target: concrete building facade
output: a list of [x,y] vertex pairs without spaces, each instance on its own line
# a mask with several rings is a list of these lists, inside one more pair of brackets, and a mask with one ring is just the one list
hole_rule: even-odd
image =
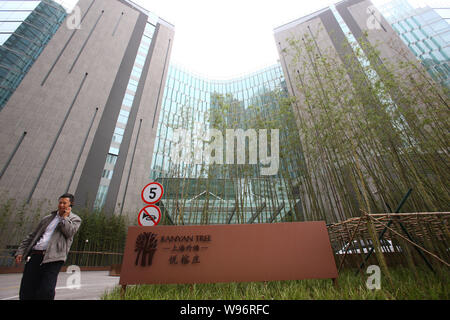
[[416,60],[414,56],[404,44],[390,25],[369,0],[345,0],[279,27],[274,30],[274,34],[283,69],[286,76],[287,86],[291,95],[298,97],[303,95],[295,89],[295,79],[301,71],[295,63],[292,55],[286,54],[290,46],[290,40],[294,39],[301,40],[305,35],[315,39],[313,43],[319,55],[325,55],[338,58],[343,62],[347,60],[349,56],[356,56],[353,51],[357,47],[366,50],[363,44],[358,44],[362,39],[377,47],[380,52],[378,61],[361,62],[379,64],[385,59],[395,62],[401,59],[397,52],[402,52],[412,61]]
[[[314,128],[316,119],[320,118],[327,111],[310,104],[311,91],[329,90],[330,95],[336,92],[359,96],[360,92],[344,89],[353,86],[355,90],[362,82],[368,87],[378,85],[384,80],[376,70],[385,69],[387,64],[398,65],[406,60],[421,67],[412,53],[372,3],[366,0],[345,0],[279,27],[273,30],[287,84],[290,95],[297,99],[293,105],[298,126]],[[312,174],[312,183],[308,192],[316,195],[322,212],[327,212],[337,220],[343,219],[349,207],[358,208],[362,202],[357,199],[358,189],[352,181],[350,171],[340,176],[341,187],[337,187],[328,178],[329,172],[317,165]],[[388,91],[380,90],[370,103],[354,106],[354,117],[359,111],[362,118],[365,113],[364,108],[377,110],[379,101],[384,100],[383,104],[390,104],[392,109],[396,108],[396,99],[400,91]],[[379,192],[370,178],[367,183],[367,188],[373,196],[374,202],[384,204],[383,199],[379,198]],[[343,70],[339,76],[333,73],[333,81],[328,76],[327,68],[333,69],[336,65]],[[317,159],[305,152],[306,166],[311,167],[317,163]],[[393,132],[397,123],[391,122],[385,124],[386,132]],[[331,105],[344,107],[350,100],[343,102],[336,98]],[[320,150],[321,146],[316,145],[308,146],[304,145],[307,150]],[[328,67],[321,60],[325,59],[332,65]],[[345,192],[341,193],[335,188],[341,188],[345,187]],[[303,200],[307,202],[314,198],[306,196]],[[396,70],[391,71],[399,76],[404,76]],[[304,136],[300,136],[303,143],[308,139]],[[321,158],[325,163],[327,158],[324,154]],[[343,172],[348,169],[344,166],[339,169]],[[306,211],[314,205],[308,203]],[[322,66],[318,71],[316,62]],[[298,187],[305,188],[301,183]],[[379,52],[374,54],[374,48]],[[322,97],[328,97],[323,92]],[[317,97],[322,95],[317,93]]]
[[[147,178],[140,173],[151,165],[152,142],[156,135],[156,127],[151,123],[157,123],[174,33],[174,26],[129,1],[93,0],[79,0],[78,5],[80,17],[68,16],[54,35],[0,113],[0,142],[2,146],[0,153],[0,192],[19,201],[36,203],[45,200],[54,201],[58,196],[67,191],[75,194],[79,206],[93,208],[98,197],[101,186],[108,185],[108,191],[101,194],[101,205],[108,209],[114,208],[124,200],[125,184],[130,186],[127,192],[136,193],[133,187],[147,184]],[[104,171],[108,166],[108,161],[114,162],[113,171],[105,182]],[[69,19],[78,19],[79,23],[73,24]]]

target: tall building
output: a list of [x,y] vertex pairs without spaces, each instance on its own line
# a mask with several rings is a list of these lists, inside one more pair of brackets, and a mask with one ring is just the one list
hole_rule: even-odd
[[0,1],[0,110],[1,110],[20,83],[26,74],[59,27],[67,15],[65,10],[62,6],[55,2],[50,0],[42,1]]
[[443,6],[431,3],[423,7],[415,7],[406,0],[395,0],[379,6],[379,10],[404,42],[414,54],[422,63],[427,70],[436,81],[450,88],[450,5]]
[[[293,57],[287,54],[286,50],[291,47],[290,40],[294,38],[304,40],[308,37],[314,39],[313,43],[319,54],[335,56],[344,61],[352,57],[359,60],[362,65],[383,63],[380,60],[401,61],[397,52],[402,51],[411,61],[416,59],[403,43],[389,24],[376,10],[377,10],[369,0],[345,0],[274,29],[275,38],[290,94],[297,96],[302,95],[295,90],[295,80],[300,70],[295,68]],[[378,61],[369,61],[371,56],[361,41],[366,41],[377,48],[380,52]],[[356,54],[359,49],[362,53],[362,58]],[[306,45],[303,41],[300,46]]]
[[[122,0],[80,0],[74,12],[61,23],[60,19],[45,19],[45,25],[50,25],[53,35],[0,112],[0,188],[3,197],[8,196],[27,203],[37,204],[46,200],[54,201],[58,196],[67,191],[75,194],[78,206],[114,208],[118,199],[123,199],[125,181],[140,186],[148,184],[148,176],[141,174],[150,168],[153,142],[155,138],[160,108],[174,34],[174,26],[130,1]],[[41,17],[41,11],[51,5],[49,1],[41,1],[24,21],[22,26],[30,26],[29,32],[36,32],[28,21],[33,17]],[[22,48],[26,54],[31,53],[28,48]],[[7,41],[15,36],[17,31]]]
[[[150,171],[150,180],[161,182],[165,189],[164,198],[160,204],[169,223],[186,224],[258,223],[283,221],[295,213],[296,198],[291,196],[292,191],[282,178],[282,168],[277,168],[276,174],[265,176],[260,173],[261,164],[251,164],[249,159],[245,159],[245,164],[227,164],[225,160],[226,142],[226,129],[241,129],[245,133],[256,127],[253,121],[258,117],[273,120],[273,116],[278,114],[280,96],[287,96],[281,65],[277,64],[237,78],[219,81],[196,75],[177,66],[170,65],[160,116]],[[205,138],[210,128],[219,130],[223,144],[222,164],[212,164],[200,156],[206,149],[207,142]],[[173,158],[178,158],[176,146],[181,136],[176,132],[181,129],[190,141],[181,151],[189,156],[180,162]],[[280,145],[282,145],[286,128],[277,128],[280,132]],[[250,136],[244,154],[249,150]],[[260,124],[261,129],[272,129]],[[136,195],[135,203],[139,203]]]
[[398,203],[409,189],[426,181],[428,187],[420,190],[426,197],[420,196],[409,199],[411,212],[425,211],[429,206],[445,210],[445,184],[436,185],[435,181],[446,175],[431,160],[437,154],[445,154],[445,143],[440,142],[445,134],[439,127],[448,127],[448,117],[442,116],[448,112],[448,100],[389,23],[369,0],[345,0],[274,29],[276,42],[290,95],[297,98],[293,106],[300,133],[307,171],[297,183],[307,212],[317,212],[328,221],[337,221],[361,215],[361,210],[368,212],[388,212]]
[[[10,96],[0,113],[0,195],[33,204],[55,199],[66,191],[75,194],[78,206],[129,216],[133,222],[143,205],[140,197],[142,188],[151,181],[161,181],[166,191],[160,204],[165,222],[177,224],[255,223],[308,220],[340,221],[351,215],[360,215],[361,189],[366,188],[375,207],[395,198],[394,192],[387,193],[379,186],[380,179],[390,180],[400,193],[403,186],[389,179],[401,176],[398,169],[391,170],[393,159],[386,157],[373,166],[369,160],[360,176],[369,175],[367,182],[357,182],[360,164],[347,162],[334,150],[348,145],[349,139],[329,134],[327,144],[315,143],[335,123],[315,127],[308,137],[304,130],[325,104],[322,98],[347,99],[346,110],[353,108],[356,100],[365,107],[354,110],[357,114],[385,108],[388,115],[397,114],[396,104],[402,101],[401,90],[385,90],[379,71],[389,62],[410,61],[420,66],[415,57],[383,16],[367,0],[345,0],[274,29],[280,62],[250,74],[224,81],[196,75],[169,63],[175,26],[128,0],[80,0],[72,14],[45,20],[49,26],[45,44],[38,48],[19,46],[30,58],[17,81],[11,77]],[[396,132],[397,136],[389,141],[392,149],[406,142],[400,137],[405,128],[403,115],[383,124],[383,132]],[[17,30],[31,30],[29,19],[42,16],[42,6],[57,8],[48,0],[44,0],[34,7]],[[377,158],[384,141],[374,139],[369,149],[359,150],[360,144],[348,153],[373,153]],[[346,69],[329,82],[328,57]],[[362,98],[352,94],[336,95],[344,86],[352,90],[352,85],[362,88],[365,93]],[[16,30],[5,43],[21,34]],[[376,53],[367,46],[367,42],[380,50]],[[298,52],[289,54],[291,46],[297,46]],[[372,174],[387,171],[388,177]],[[275,170],[270,174],[264,174],[272,165]],[[209,154],[211,143],[218,147]],[[189,144],[179,147],[184,138]],[[419,151],[428,152],[426,144]],[[364,91],[372,86],[379,90]],[[288,96],[297,98],[293,104]]]

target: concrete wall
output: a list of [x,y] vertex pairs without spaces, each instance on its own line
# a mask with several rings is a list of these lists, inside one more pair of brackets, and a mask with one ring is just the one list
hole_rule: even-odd
[[[132,132],[125,131],[125,135],[129,140],[129,148],[123,148],[126,152],[126,160],[123,164],[123,174],[113,177],[105,207],[109,210],[119,213],[128,214],[133,220],[144,206],[141,198],[141,191],[149,182],[150,172],[154,145],[158,126],[158,121],[163,97],[174,34],[173,28],[161,22],[157,27],[152,45],[144,68],[146,75],[141,77],[141,82],[138,88],[138,92],[142,90],[140,98],[135,100],[137,108],[133,105],[133,110],[137,112]],[[118,161],[125,160],[120,153]],[[117,162],[116,168],[121,164]]]
[[[24,202],[31,197],[33,203],[45,198],[54,201],[67,190],[75,194],[80,205],[95,198],[123,96],[139,44],[145,25],[146,15],[124,2],[116,0],[80,0],[78,4],[83,18],[80,30],[69,29],[65,21],[44,50],[0,114],[0,168],[4,168],[9,163],[0,180],[0,193]],[[153,122],[153,110],[157,107],[155,94],[160,88],[168,40],[173,34],[173,29],[167,23],[153,40],[157,42],[153,54],[147,58],[150,62],[138,114],[129,131],[131,136],[130,151],[134,145],[135,137],[140,117],[146,122]],[[138,162],[137,169],[149,172],[152,153],[145,154],[137,152],[135,158]],[[142,143],[153,144],[155,131],[144,131]],[[15,148],[26,130],[27,134],[14,155]],[[130,153],[125,152],[128,161]]]

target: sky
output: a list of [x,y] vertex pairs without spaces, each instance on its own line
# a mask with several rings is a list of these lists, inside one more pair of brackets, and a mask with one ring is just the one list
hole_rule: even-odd
[[276,63],[278,59],[278,55],[273,34],[273,29],[284,24],[325,7],[333,2],[329,0],[299,1],[291,0],[169,0],[134,0],[139,4],[151,11],[165,20],[175,25],[175,35],[171,58],[171,62],[192,72],[213,79],[228,79],[257,70]]
[[[217,80],[234,78],[276,63],[278,59],[278,55],[272,29],[340,1],[336,0],[131,0],[176,26],[172,51],[171,62],[191,72],[208,78]],[[376,3],[383,3],[388,0],[372,0]],[[68,3],[76,0],[59,0]],[[420,2],[426,2],[435,0],[424,0]]]

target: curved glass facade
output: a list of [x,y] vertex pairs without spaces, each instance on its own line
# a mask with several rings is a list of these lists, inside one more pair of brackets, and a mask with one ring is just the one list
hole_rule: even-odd
[[[164,200],[159,204],[163,211],[163,216],[168,224],[211,224],[284,221],[296,211],[296,199],[280,173],[266,176],[261,174],[261,163],[250,163],[250,144],[255,143],[248,134],[245,144],[245,153],[247,161],[243,164],[236,162],[228,163],[226,152],[226,129],[248,133],[252,130],[260,140],[261,129],[267,130],[267,136],[271,135],[275,128],[279,133],[280,144],[282,148],[286,128],[267,127],[267,122],[279,109],[279,98],[288,96],[281,66],[277,64],[254,73],[226,81],[217,81],[194,75],[178,67],[170,65],[162,105],[150,172],[150,180],[161,182],[165,189]],[[212,163],[203,157],[205,148],[212,141],[204,138],[211,129],[223,134],[223,164]],[[180,139],[188,142],[188,152],[192,157],[186,161],[179,161],[178,156]],[[264,119],[264,125],[258,125],[258,119]],[[273,156],[275,150],[273,142],[270,147]],[[237,157],[240,150],[236,149],[232,155]]]
[[1,110],[20,83],[26,74],[59,27],[67,15],[65,9],[54,1],[45,0],[43,1],[0,1],[0,8],[0,110]]

